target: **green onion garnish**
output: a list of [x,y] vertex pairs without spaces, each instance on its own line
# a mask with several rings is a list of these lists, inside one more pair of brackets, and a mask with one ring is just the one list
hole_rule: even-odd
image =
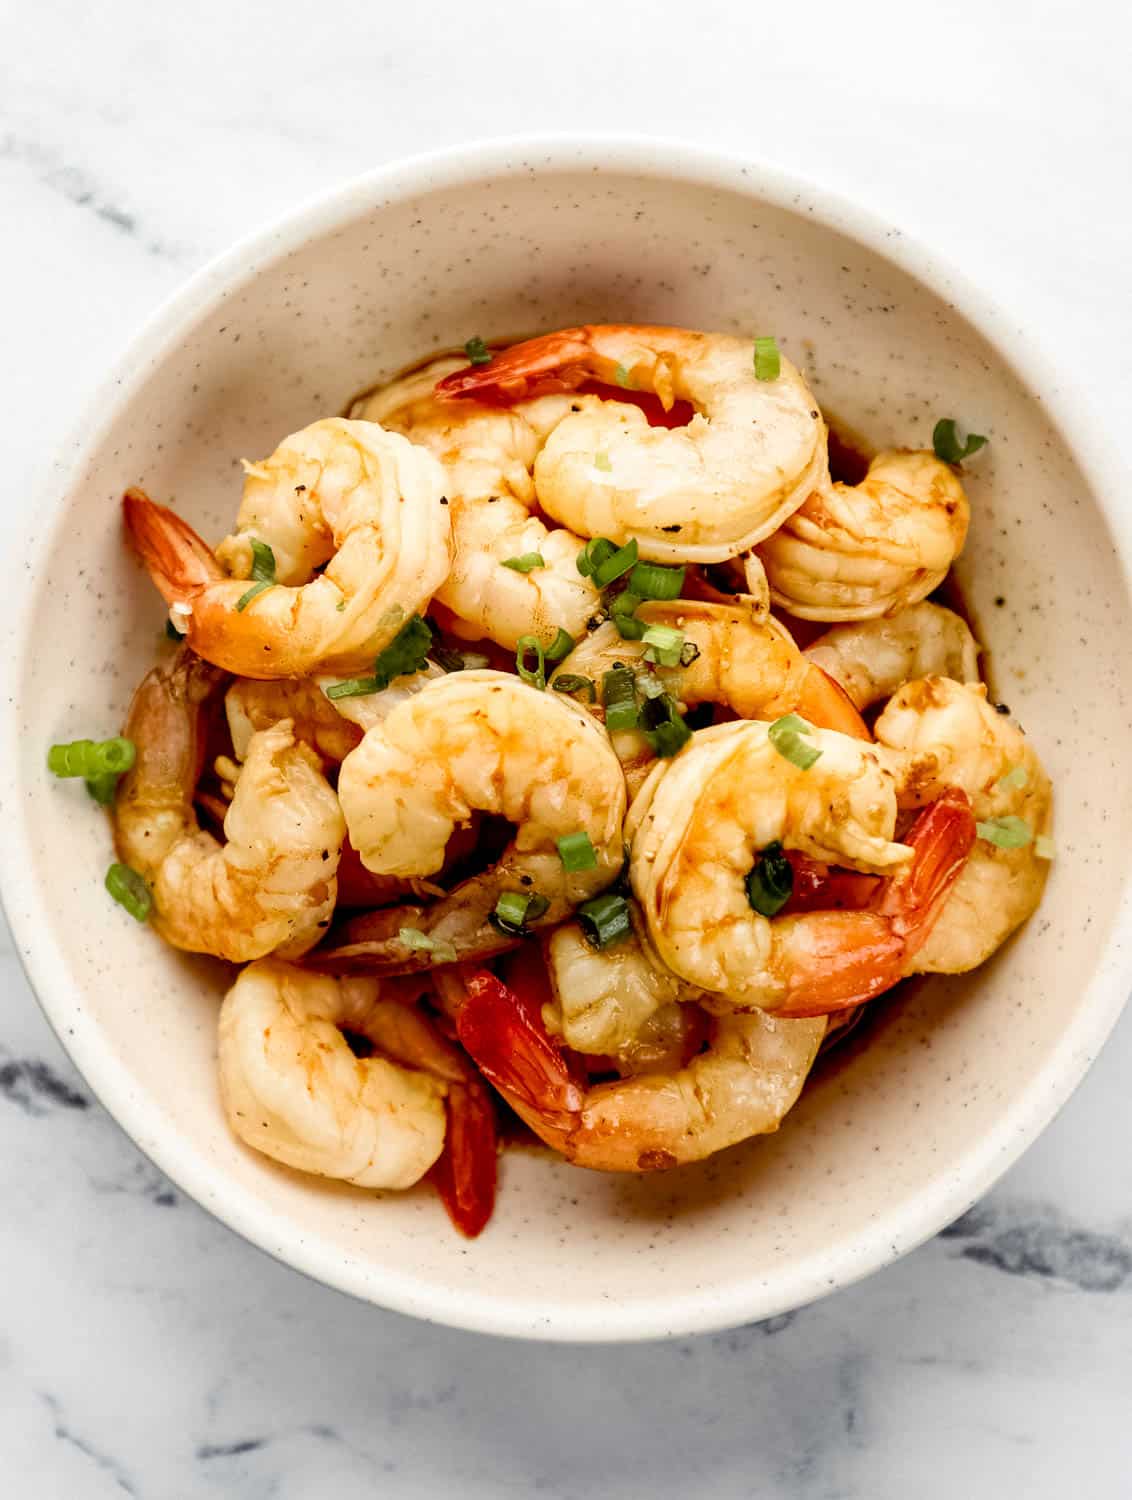
[[250,577],[257,582],[240,597],[235,606],[236,612],[242,612],[256,596],[275,584],[276,580],[276,563],[272,548],[266,543],[254,539],[249,542],[253,558]]
[[474,365],[482,365],[490,362],[492,356],[481,336],[474,336],[464,343],[464,352],[470,363]]
[[1010,768],[996,783],[996,789],[1003,792],[1023,788],[1027,785],[1028,777],[1027,771],[1023,765],[1019,764]]
[[596,687],[593,679],[583,676],[574,674],[560,673],[553,678],[551,685],[555,691],[565,694],[584,692],[588,701],[593,703],[596,699]]
[[465,659],[463,654],[458,651],[435,643],[429,651],[430,657],[448,673],[465,670]]
[[378,682],[378,690],[384,690],[397,677],[416,673],[424,667],[433,642],[433,634],[427,622],[416,614],[407,622],[384,650],[376,657],[374,675]]
[[606,892],[580,905],[577,913],[579,921],[587,938],[594,947],[604,949],[622,940],[631,934],[632,928],[629,905],[625,897],[615,893]]
[[958,437],[956,421],[950,418],[938,420],[934,428],[932,441],[935,454],[941,461],[952,464],[960,463],[986,445],[988,439],[984,436],[972,433],[968,434],[965,444],[961,445]]
[[625,545],[617,549],[594,567],[592,576],[595,587],[603,589],[627,572],[635,565],[638,559],[638,544],[635,538]]
[[1045,860],[1052,860],[1055,856],[1055,846],[1054,841],[1049,835],[1041,834],[1034,838],[1033,848],[1036,857]]
[[636,617],[636,611],[643,601],[640,596],[626,589],[616,596],[609,605],[609,615],[622,639],[637,640],[642,639],[646,628],[645,623]]
[[981,839],[1003,849],[1014,849],[1024,847],[1031,843],[1033,836],[1032,830],[1027,822],[1016,815],[1008,815],[976,823],[977,836]]
[[587,577],[592,576],[599,565],[614,555],[617,549],[614,543],[606,538],[596,538],[589,541],[577,556],[576,565],[580,575]]
[[654,660],[662,666],[675,667],[680,664],[685,638],[682,632],[672,627],[650,624],[645,629],[641,639],[646,647],[646,660]]
[[790,898],[793,886],[793,867],[784,854],[782,844],[775,840],[760,852],[755,864],[746,879],[746,891],[749,904],[754,911],[768,918],[776,915]]
[[640,715],[640,725],[651,748],[661,759],[675,756],[691,738],[691,731],[677,709],[675,701],[667,693],[651,698],[643,705]]
[[608,731],[632,730],[638,727],[638,716],[635,698],[633,675],[627,668],[619,666],[605,672],[602,679],[602,700],[605,707],[605,723]]
[[645,669],[635,673],[635,685],[638,693],[646,699],[661,697],[666,691],[664,683],[653,671]]
[[117,774],[110,773],[86,779],[85,784],[88,792],[92,799],[101,806],[108,806],[114,802],[118,783],[120,778]]
[[603,472],[612,472],[612,467],[611,460],[606,452],[602,451],[595,452],[593,463],[596,470]]
[[398,938],[402,945],[411,950],[430,953],[438,963],[451,963],[457,960],[456,950],[451,942],[433,937],[417,929],[404,927],[399,929]]
[[487,669],[490,665],[490,658],[485,654],[477,652],[463,652],[463,659],[464,669],[469,671]]
[[544,655],[547,662],[559,662],[573,650],[576,643],[573,637],[563,629],[559,628],[554,639],[549,646],[544,648]]
[[673,600],[680,596],[684,584],[686,571],[683,566],[669,567],[642,560],[634,565],[627,587],[642,598],[664,601]]
[[567,872],[572,873],[594,869],[597,865],[597,856],[587,832],[582,830],[557,838],[556,844],[563,867]]
[[528,923],[545,914],[549,907],[547,898],[537,893],[507,891],[501,894],[489,919],[496,929],[510,936],[525,936]]
[[756,378],[760,381],[773,381],[779,377],[781,365],[780,355],[775,338],[771,336],[755,337],[754,344],[754,366]]
[[778,753],[802,771],[808,771],[824,753],[803,738],[813,732],[813,726],[799,716],[793,713],[784,716],[771,724],[768,730],[768,739]]
[[132,741],[123,737],[116,737],[100,742],[85,740],[56,744],[49,749],[47,760],[48,769],[60,778],[83,777],[88,779],[110,775],[118,776],[133,767],[137,749]]
[[[534,635],[524,635],[517,641],[516,660],[516,668],[519,676],[526,683],[541,690],[546,687],[545,664],[545,650]],[[530,651],[534,653],[537,664],[534,668],[527,665],[527,655]]]
[[624,364],[619,363],[615,366],[614,377],[617,385],[624,388],[630,387],[630,372]]
[[105,887],[117,903],[123,906],[130,915],[140,922],[146,921],[152,908],[152,896],[146,881],[137,871],[122,863],[114,863],[109,867],[105,879]]
[[383,690],[385,685],[374,676],[343,680],[325,688],[325,696],[332,701],[345,698],[370,695]]
[[535,550],[521,555],[511,557],[504,560],[501,565],[517,572],[525,574],[537,569],[546,568],[545,558]]

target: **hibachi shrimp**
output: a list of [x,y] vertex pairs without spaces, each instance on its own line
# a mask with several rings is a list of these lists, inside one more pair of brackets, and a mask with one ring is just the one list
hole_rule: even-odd
[[531,470],[547,436],[564,417],[601,404],[594,396],[546,396],[505,409],[470,401],[442,402],[434,390],[439,379],[466,366],[462,360],[444,357],[367,398],[359,409],[366,417],[428,449],[442,465],[452,513],[454,556],[452,569],[435,598],[456,616],[453,628],[471,638],[486,638],[513,650],[522,636],[531,635],[550,645],[560,628],[576,638],[601,605],[594,583],[577,571],[576,559],[586,540],[563,528],[548,528],[531,510],[536,500]]
[[916,958],[917,972],[964,972],[984,962],[1039,905],[1053,851],[1049,838],[1052,804],[1051,782],[1030,742],[1006,714],[987,701],[985,688],[938,677],[907,683],[890,701],[876,722],[878,748],[898,778],[901,803],[919,806],[934,799],[943,787],[960,787],[971,800],[980,835],[937,923]]
[[952,611],[924,600],[888,617],[834,626],[807,646],[805,656],[841,685],[859,711],[890,697],[906,682],[929,676],[943,676],[965,683],[979,683],[979,647],[965,621]]
[[765,569],[773,601],[798,618],[823,621],[868,619],[891,613],[922,600],[940,584],[963,547],[969,522],[969,505],[961,483],[951,467],[927,451],[887,451],[873,459],[864,480],[858,486],[827,482],[815,486],[810,496],[756,549]]
[[465,997],[456,1021],[461,1041],[481,1071],[533,1131],[575,1165],[604,1171],[647,1172],[697,1161],[739,1141],[776,1130],[798,1097],[826,1030],[825,1018],[789,1020],[760,1011],[708,1019],[706,1047],[673,1072],[647,1072],[617,1081],[589,1084],[548,1035],[541,1017],[550,992],[527,972],[505,984],[487,971],[472,972],[464,979]]
[[[129,536],[190,645],[202,657],[239,675],[256,678],[299,677],[321,672],[364,671],[413,614],[425,607],[448,573],[452,557],[451,530],[443,472],[431,453],[369,422],[325,418],[285,440],[268,460],[248,466],[237,531],[214,554],[185,521],[136,490],[127,491],[123,507]],[[274,582],[251,583],[255,543],[271,549]]]
[[[621,768],[601,727],[573,702],[535,690],[509,674],[477,670],[456,673],[429,685],[387,716],[342,763],[338,789],[351,840],[368,870],[403,877],[426,877],[440,870],[449,838],[478,811],[507,819],[517,830],[496,863],[425,908],[395,908],[349,925],[343,942],[318,958],[336,971],[404,972],[504,950],[517,941],[490,922],[500,895],[509,892],[537,900],[541,909],[530,925],[553,925],[616,878],[624,861],[621,835],[626,793]],[[559,851],[557,840],[585,835],[593,862],[570,871]]]
[[[360,741],[364,730],[341,714],[313,678],[262,680],[238,678],[229,688],[225,696],[225,709],[236,760],[244,761],[253,734],[273,726],[283,719],[290,719],[296,740],[315,750],[324,761],[337,765]],[[344,704],[355,700],[343,699]]]
[[[897,814],[896,781],[872,747],[832,731],[812,729],[805,744],[820,756],[804,770],[776,748],[772,725],[739,721],[700,731],[676,757],[655,767],[631,807],[624,833],[630,845],[630,878],[652,946],[666,966],[707,994],[704,1004],[721,1009],[763,1009],[791,1016],[823,1015],[874,996],[903,978],[962,869],[976,835],[966,795],[948,788],[914,824],[904,843],[893,842]],[[773,844],[800,851],[816,860],[890,878],[880,881],[867,907],[857,910],[816,911],[767,918],[751,907],[745,883],[764,847]]]
[[519,401],[547,391],[571,390],[591,379],[657,394],[667,409],[679,398],[691,403],[696,413],[687,427],[651,428],[641,410],[625,402],[605,401],[559,420],[535,460],[534,480],[541,508],[580,535],[638,542],[641,557],[658,561],[716,562],[739,555],[773,532],[828,476],[826,430],[818,407],[798,370],[783,357],[776,379],[756,378],[753,340],[674,328],[624,325],[591,325],[551,333],[508,348],[487,363],[444,377],[437,392],[452,399],[480,395]]
[[224,675],[183,647],[171,661],[150,671],[135,693],[123,732],[136,744],[136,763],[120,782],[114,809],[115,841],[119,858],[153,886],[153,926],[175,947],[241,962],[274,953],[293,958],[311,949],[328,927],[336,900],[336,874],[345,828],[337,798],[320,771],[317,757],[295,739],[288,719],[252,736],[224,822],[225,844],[198,827],[192,800],[202,763],[204,710],[224,686]]

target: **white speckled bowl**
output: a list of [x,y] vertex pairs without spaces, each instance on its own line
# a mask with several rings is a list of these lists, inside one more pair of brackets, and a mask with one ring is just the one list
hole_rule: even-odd
[[[993,311],[899,234],[827,194],[776,172],[669,144],[587,139],[497,143],[429,157],[364,176],[246,241],[195,277],[134,342],[65,452],[33,522],[38,535],[9,620],[3,754],[3,899],[31,980],[62,1041],[107,1108],[169,1177],[249,1240],[312,1276],[376,1303],[469,1329],[550,1339],[632,1339],[730,1326],[792,1308],[894,1260],[966,1209],[1037,1135],[1082,1076],[1118,1015],[1127,981],[1132,802],[1122,791],[1129,761],[1132,519],[1106,447],[1087,415]],[[283,434],[342,407],[357,390],[438,345],[612,318],[776,333],[833,412],[876,444],[925,444],[937,415],[954,415],[993,439],[969,470],[974,523],[961,574],[993,654],[998,688],[1033,736],[1056,781],[1060,851],[1043,906],[1022,936],[967,980],[925,982],[808,1090],[781,1132],[692,1169],[635,1180],[590,1174],[526,1153],[505,1156],[497,1216],[479,1242],[458,1239],[429,1190],[381,1199],[282,1170],[242,1147],[227,1131],[216,1092],[215,1017],[224,971],[174,954],[112,904],[101,887],[111,839],[79,787],[55,783],[43,770],[50,741],[113,731],[153,651],[164,612],[122,544],[117,501],[131,482],[178,506],[208,535],[224,533],[240,494],[239,457],[266,454]]]

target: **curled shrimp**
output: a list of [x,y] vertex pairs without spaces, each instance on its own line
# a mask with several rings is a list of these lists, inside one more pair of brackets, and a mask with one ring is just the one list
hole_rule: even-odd
[[887,451],[873,459],[864,480],[858,485],[823,482],[757,549],[775,603],[801,619],[824,621],[868,619],[895,612],[923,599],[940,584],[963,547],[969,522],[969,505],[961,483],[951,467],[926,451]]
[[906,682],[929,676],[942,676],[966,683],[979,683],[978,658],[980,649],[965,621],[952,611],[924,600],[888,617],[836,625],[812,642],[804,656],[841,685],[857,709],[863,710],[891,696]]
[[[243,677],[270,678],[364,670],[442,583],[451,565],[451,531],[442,470],[428,452],[372,423],[326,418],[287,438],[269,459],[248,467],[237,530],[214,554],[184,520],[136,490],[127,491],[123,508],[130,538],[191,647],[204,658]],[[271,547],[275,584],[251,593],[252,541]]]
[[[1049,838],[1052,810],[1052,784],[1030,742],[1010,717],[987,702],[985,688],[937,676],[906,684],[892,698],[876,722],[878,745],[898,779],[902,802],[919,806],[931,801],[945,786],[961,788],[970,798],[980,835],[941,915],[916,959],[918,972],[964,972],[983,963],[1038,906],[1049,868]],[[991,841],[997,829],[1006,829],[1022,842],[1003,847]]]
[[402,1000],[386,998],[376,979],[333,979],[269,959],[246,967],[224,999],[220,1012],[218,1053],[222,1101],[233,1132],[250,1147],[293,1168],[371,1188],[404,1189],[417,1182],[439,1158],[446,1138],[445,1084],[426,1072],[410,1069],[381,1055],[356,1057],[342,1031],[364,1037],[380,1051],[387,1026],[394,1031],[395,1048],[405,1029]]
[[[621,834],[626,792],[623,774],[602,728],[575,704],[539,691],[504,673],[464,670],[429,685],[370,730],[341,766],[338,791],[351,839],[367,869],[386,876],[427,877],[441,869],[450,837],[478,811],[507,819],[517,830],[495,864],[423,908],[395,908],[350,925],[344,942],[318,958],[320,963],[375,972],[406,972],[434,965],[437,943],[451,960],[501,951],[515,943],[490,922],[499,896],[508,892],[540,897],[547,904],[533,925],[553,925],[616,878],[624,861]],[[567,871],[556,841],[584,833],[594,853],[591,867]],[[404,928],[421,934],[416,948],[402,938]]]
[[486,364],[446,376],[437,387],[442,397],[495,396],[517,401],[548,390],[572,389],[590,379],[656,393],[668,409],[677,398],[691,402],[696,414],[686,428],[652,428],[637,406],[608,400],[561,419],[534,462],[535,486],[542,510],[583,536],[607,536],[621,543],[636,538],[642,557],[659,561],[717,562],[741,554],[775,530],[828,476],[826,430],[817,406],[799,371],[783,357],[775,380],[756,379],[752,340],[672,328],[624,325],[590,325],[549,334],[508,348]]
[[[636,616],[645,625],[664,625],[682,632],[690,661],[674,667],[647,664],[645,642],[622,639],[614,623],[606,622],[584,638],[557,668],[551,680],[582,676],[594,684],[593,712],[602,713],[598,699],[605,673],[622,664],[646,673],[649,680],[686,707],[712,702],[743,718],[775,718],[796,710],[813,723],[867,740],[871,733],[838,685],[800,652],[786,630],[777,621],[745,606],[682,599],[669,602],[650,601],[640,606]],[[655,758],[642,732],[632,730],[613,730],[611,740],[624,769],[631,794],[635,795]]]
[[236,759],[244,762],[253,735],[286,719],[291,722],[295,739],[311,747],[326,763],[337,764],[361,741],[363,730],[341,714],[313,678],[264,680],[238,678],[229,688],[225,696],[225,710]]
[[[437,380],[464,367],[464,361],[444,357],[369,397],[360,408],[367,417],[427,448],[443,466],[452,515],[454,555],[452,569],[435,598],[456,616],[455,629],[471,638],[487,638],[513,651],[521,637],[532,634],[549,645],[560,628],[577,637],[600,606],[600,595],[590,580],[579,573],[575,561],[585,539],[564,528],[549,528],[532,510],[536,500],[532,474],[536,458],[549,433],[567,415],[601,404],[595,396],[546,396],[505,409],[470,401],[447,403],[436,396]],[[508,561],[540,559],[525,572],[509,566]]]
[[[904,843],[893,842],[897,812],[896,779],[872,747],[829,730],[813,730],[806,739],[821,756],[805,771],[777,751],[767,724],[740,721],[701,731],[675,758],[654,768],[631,807],[624,834],[630,844],[630,877],[650,941],[664,964],[711,997],[703,1003],[731,1009],[759,1008],[794,1017],[826,1014],[879,994],[905,976],[955,882],[974,841],[974,823],[966,795],[950,788],[917,820]],[[760,851],[772,843],[883,879],[864,909],[808,912],[767,918],[752,908],[744,885]]]
[[175,947],[241,962],[274,953],[293,958],[313,947],[329,924],[336,900],[336,875],[344,833],[342,812],[311,751],[297,742],[288,719],[252,736],[224,821],[224,844],[199,828],[192,804],[203,752],[205,711],[224,685],[224,675],[183,647],[171,661],[150,671],[134,695],[124,732],[136,744],[136,762],[120,783],[114,810],[115,842],[119,858],[144,877],[154,892],[153,926]]
[[575,1165],[604,1171],[645,1172],[697,1161],[739,1141],[776,1130],[799,1094],[827,1028],[825,1018],[790,1020],[761,1011],[707,1019],[707,1046],[672,1071],[639,1073],[616,1081],[591,1084],[569,1063],[541,1021],[548,991],[527,979],[506,984],[484,970],[467,975],[457,1024],[462,1043],[487,1078],[533,1131]]

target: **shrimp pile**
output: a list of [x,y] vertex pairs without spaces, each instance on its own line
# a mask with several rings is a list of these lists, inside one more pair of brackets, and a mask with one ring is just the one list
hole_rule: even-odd
[[112,896],[169,944],[230,966],[218,1019],[219,1100],[237,1141],[289,1169],[382,1193],[432,1186],[462,1234],[477,1236],[490,1220],[497,1190],[500,1111],[511,1114],[570,1165],[633,1174],[689,1164],[783,1125],[824,1048],[869,1004],[912,974],[964,972],[986,961],[1036,910],[1053,854],[1051,783],[1034,746],[988,692],[969,622],[932,597],[965,544],[970,512],[952,421],[938,424],[932,448],[879,452],[855,485],[830,472],[827,418],[776,341],[655,326],[585,325],[492,350],[478,339],[358,398],[345,416],[322,416],[245,468],[231,532],[213,547],[171,509],[130,488],[122,501],[127,537],[169,609],[169,644],[138,686],[120,737],[53,746],[49,768],[84,780],[113,818]]

